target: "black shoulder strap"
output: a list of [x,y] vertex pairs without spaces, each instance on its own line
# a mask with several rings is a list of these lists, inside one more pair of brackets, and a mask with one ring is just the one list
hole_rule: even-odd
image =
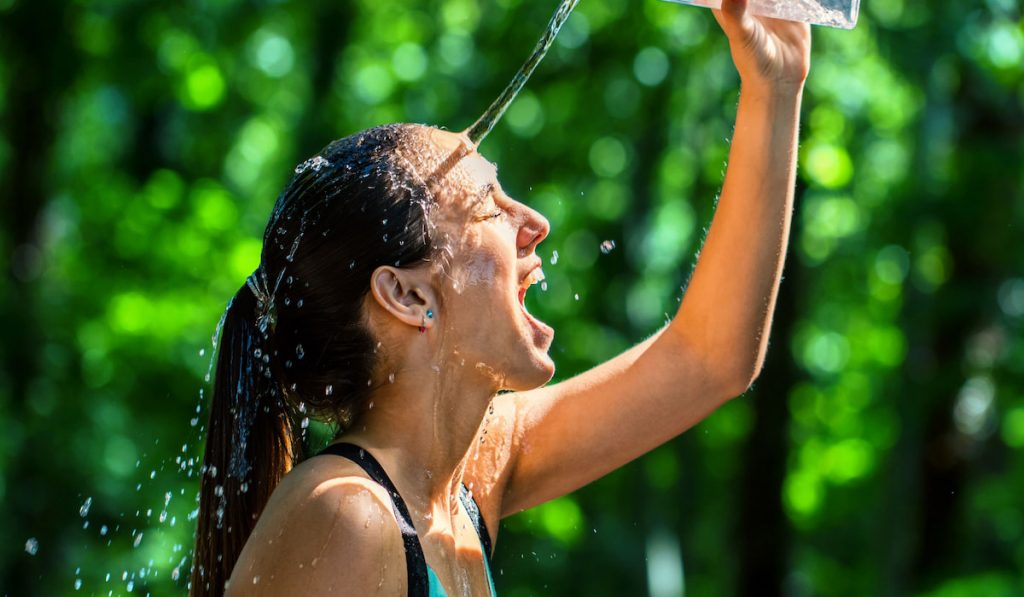
[[408,596],[413,597],[429,597],[429,582],[425,557],[409,512],[399,493],[379,462],[364,449],[350,443],[335,443],[326,447],[318,455],[329,454],[350,459],[361,467],[371,479],[383,487],[391,497],[392,507],[404,541],[408,580]]
[[481,542],[485,557],[490,561],[492,548],[489,533],[486,527],[486,524],[481,514],[478,506],[464,482],[461,487],[460,496],[463,505],[473,522]]

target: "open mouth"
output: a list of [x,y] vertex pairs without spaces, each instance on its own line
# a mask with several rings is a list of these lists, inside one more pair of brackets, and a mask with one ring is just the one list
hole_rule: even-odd
[[525,308],[524,300],[526,292],[529,287],[542,281],[545,279],[542,269],[539,266],[529,272],[520,285],[518,296],[519,303]]
[[553,330],[547,325],[533,317],[528,311],[525,305],[525,295],[530,286],[537,284],[545,279],[542,269],[538,266],[529,272],[522,282],[518,290],[518,301],[522,311],[527,321],[535,331],[545,336],[550,334]]

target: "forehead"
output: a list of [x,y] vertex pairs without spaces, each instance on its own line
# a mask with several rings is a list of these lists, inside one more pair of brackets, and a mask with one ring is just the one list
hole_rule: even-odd
[[465,134],[430,128],[427,133],[427,140],[438,153],[439,160],[430,175],[431,182],[448,191],[455,191],[457,187],[469,185],[464,191],[472,192],[484,186],[497,183],[497,166],[477,152]]

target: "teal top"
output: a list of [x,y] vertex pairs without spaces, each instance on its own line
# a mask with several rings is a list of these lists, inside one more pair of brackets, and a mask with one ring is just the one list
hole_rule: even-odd
[[[370,478],[382,486],[390,495],[395,516],[404,542],[407,566],[408,592],[409,597],[448,597],[437,575],[426,563],[424,554],[407,508],[397,490],[378,461],[364,449],[349,443],[335,443],[326,447],[320,454],[330,454],[344,457],[360,465]],[[489,534],[479,508],[467,487],[463,483],[459,495],[460,501],[473,522],[480,539],[490,597],[497,597],[489,562],[491,551],[491,543]]]
[[[481,547],[484,556],[483,560],[489,588],[490,597],[496,597],[496,591],[489,562],[490,556],[490,544],[489,537],[477,504],[467,488],[463,485],[460,492],[460,500],[473,521],[481,540]],[[428,597],[449,597],[434,570],[427,565],[428,584],[429,586]]]
[[[429,597],[449,597],[433,569],[428,564],[427,568],[429,585]],[[489,587],[489,596],[496,597],[496,591],[490,567],[488,554],[485,553],[484,562],[485,569]]]

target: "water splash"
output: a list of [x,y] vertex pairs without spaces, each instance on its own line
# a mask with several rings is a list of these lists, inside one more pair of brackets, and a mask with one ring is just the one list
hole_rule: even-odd
[[543,59],[552,44],[560,29],[580,0],[562,0],[544,32],[530,55],[510,82],[498,97],[466,132],[474,146],[478,146],[489,133],[521,90],[537,66]]

